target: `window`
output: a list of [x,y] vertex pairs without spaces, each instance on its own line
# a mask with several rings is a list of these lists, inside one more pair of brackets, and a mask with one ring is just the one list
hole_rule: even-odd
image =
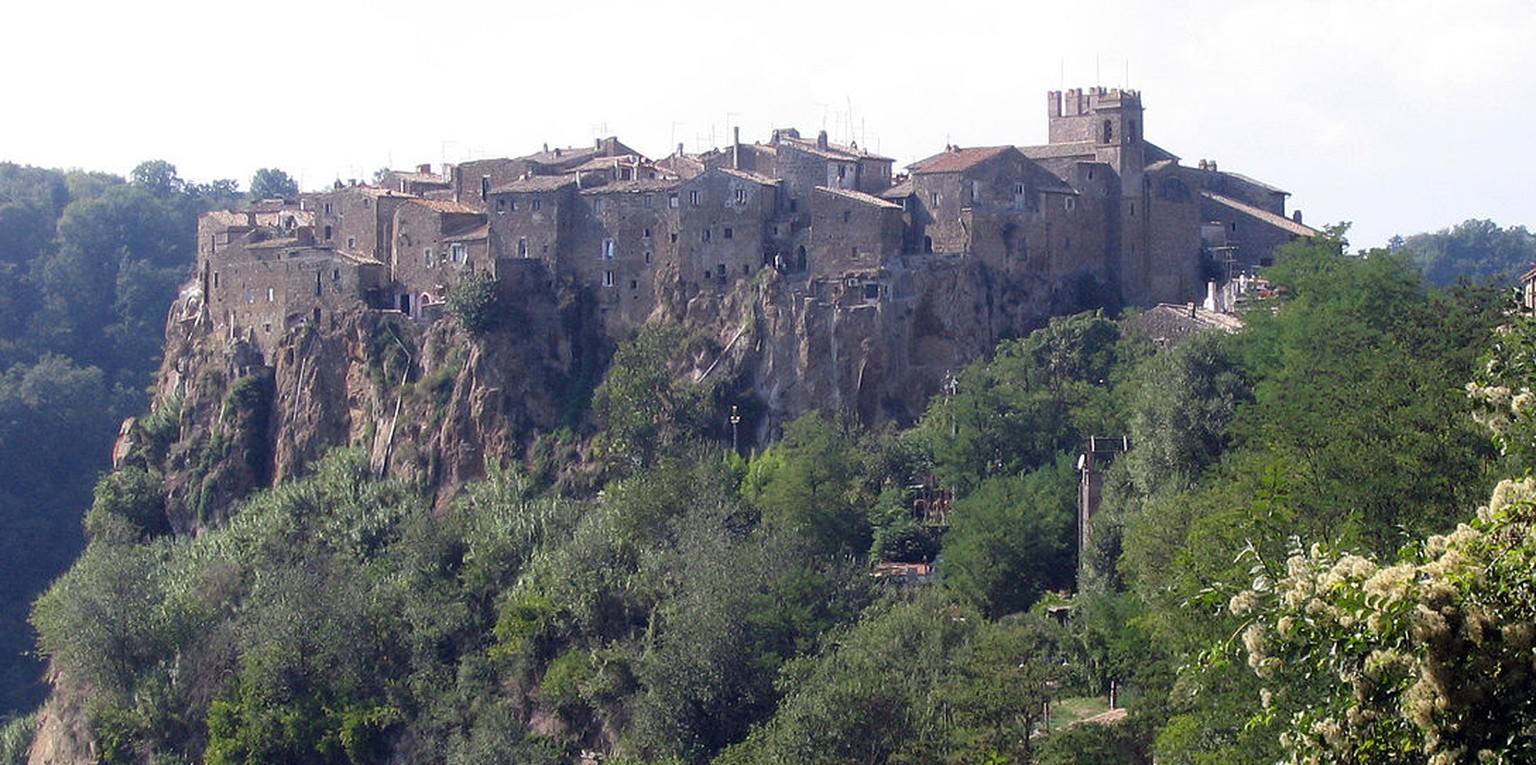
[[647,209],[651,209],[653,206],[653,194],[645,194],[643,197],[643,208]]
[[325,202],[323,205],[323,210],[324,214],[329,215],[333,214],[333,204],[330,202]]
[[252,288],[247,288],[246,293],[246,299],[248,303],[254,303],[255,299],[255,290]]
[[266,293],[266,300],[270,303],[275,301],[275,289],[271,287],[268,287]]
[[719,277],[723,280],[726,276],[726,266],[723,262],[717,265],[716,270]]
[[631,280],[630,285],[630,290],[638,290],[638,280]]
[[1064,199],[1064,209],[1071,211],[1075,209],[1075,198],[1071,196],[1066,196]]
[[1133,217],[1135,216],[1135,203],[1130,201],[1129,206],[1129,215]]
[[859,251],[857,247],[852,247],[850,253],[852,259],[857,260],[859,257]]
[[940,193],[935,191],[930,193],[930,202],[932,206],[938,206],[940,203]]
[[218,288],[220,280],[219,276],[219,272],[212,272],[212,283],[214,288]]
[[525,258],[529,256],[527,242],[526,238],[519,238],[517,246],[517,255],[521,258]]
[[333,281],[339,281],[340,277],[340,272],[339,268],[337,269],[333,269],[332,277]]
[[695,207],[700,206],[702,197],[701,192],[697,190],[691,190],[689,193],[689,200],[690,206]]
[[648,250],[644,252],[643,257],[644,263],[648,265],[652,263],[653,255],[651,251]]
[[846,224],[851,221],[851,211],[846,210],[842,212],[842,222]]
[[424,266],[430,269],[433,265],[433,253],[431,248],[425,248],[423,253],[424,261]]
[[1102,140],[1103,143],[1110,143],[1113,139],[1113,123],[1109,120],[1105,120],[1103,123]]
[[542,200],[539,198],[535,198],[531,200],[531,210],[537,211],[541,209],[541,204]]
[[973,180],[971,183],[971,201],[974,202],[978,201],[981,197],[981,182],[977,180]]
[[323,235],[324,239],[328,241],[333,238],[333,230],[331,225],[325,225],[323,231]]
[[643,228],[643,238],[648,239],[652,237],[652,230],[649,228]]
[[350,250],[356,248],[356,237],[347,237],[347,248]]
[[1023,184],[1015,184],[1013,188],[1013,192],[1015,196],[1022,196],[1025,192],[1025,188]]
[[670,234],[670,242],[675,244],[678,239],[678,233],[674,232]]
[[503,198],[499,198],[496,203],[496,208],[498,213],[504,213],[506,209],[506,200]]
[[711,239],[711,229],[707,227],[701,231],[701,242],[709,242]]
[[746,188],[736,188],[734,191],[734,200],[736,204],[743,205],[747,203],[748,196]]
[[603,200],[599,198],[592,200],[592,210],[595,215],[601,215],[603,212]]
[[615,283],[615,274],[613,270],[605,270],[603,278],[603,287],[613,287]]
[[463,243],[452,243],[450,246],[450,254],[452,261],[456,264],[464,264],[467,260],[467,245]]
[[366,197],[362,198],[362,206],[366,209],[371,208],[371,199]]
[[615,256],[615,243],[613,239],[609,238],[603,240],[602,245],[601,252],[603,259],[613,259]]
[[728,239],[733,239],[733,229],[729,227],[725,227],[723,231],[723,238]]
[[510,211],[517,211],[517,202],[516,198],[512,198],[507,200],[507,206]]
[[679,197],[677,193],[670,193],[668,199],[669,207],[674,209],[679,207]]

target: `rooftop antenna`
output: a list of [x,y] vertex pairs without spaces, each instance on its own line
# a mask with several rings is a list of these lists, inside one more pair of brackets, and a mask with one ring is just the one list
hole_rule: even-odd
[[1095,60],[1095,85],[1102,86],[1103,82],[1100,67],[1100,57],[1096,53]]

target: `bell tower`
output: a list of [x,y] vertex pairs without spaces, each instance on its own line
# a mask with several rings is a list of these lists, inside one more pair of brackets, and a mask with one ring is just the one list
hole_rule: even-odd
[[1048,92],[1048,135],[1050,144],[1073,143],[1092,145],[1097,160],[1113,167],[1122,177],[1137,176],[1145,165],[1143,111],[1139,91],[1095,88]]

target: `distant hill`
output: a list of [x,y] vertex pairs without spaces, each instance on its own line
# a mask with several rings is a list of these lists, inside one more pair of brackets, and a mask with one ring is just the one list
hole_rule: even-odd
[[1492,281],[1511,285],[1536,262],[1536,237],[1523,226],[1501,228],[1491,220],[1470,219],[1451,228],[1432,233],[1415,234],[1402,241],[1403,247],[1420,266],[1427,281],[1438,286],[1447,286],[1463,278],[1477,282]]

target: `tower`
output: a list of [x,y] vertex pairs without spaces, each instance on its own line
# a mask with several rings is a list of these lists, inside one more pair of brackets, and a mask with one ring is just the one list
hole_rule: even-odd
[[1050,144],[1075,143],[1092,145],[1097,160],[1111,166],[1127,181],[1139,181],[1139,174],[1145,163],[1143,132],[1143,110],[1138,91],[1095,88],[1048,92],[1048,135]]

